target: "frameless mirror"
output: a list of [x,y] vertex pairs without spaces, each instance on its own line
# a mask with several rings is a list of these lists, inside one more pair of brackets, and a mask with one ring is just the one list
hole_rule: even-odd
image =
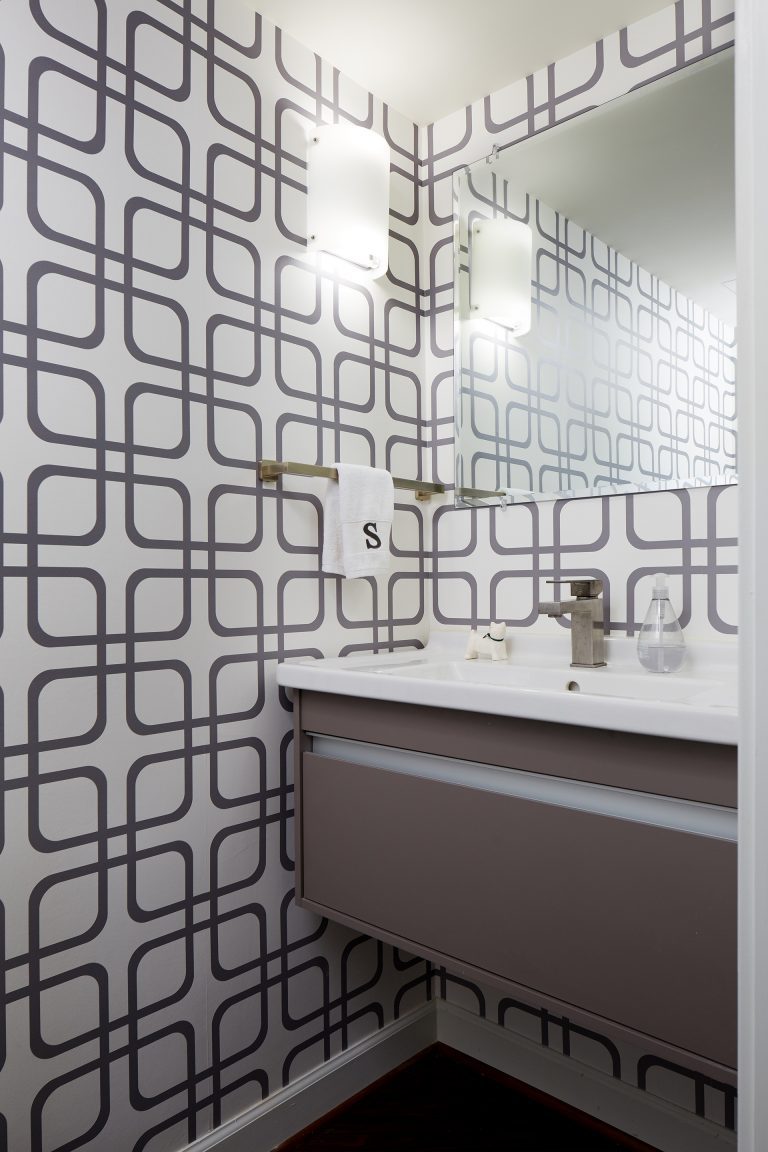
[[611,494],[727,483],[736,481],[736,344],[733,56],[729,50],[508,148],[456,174],[454,181],[455,233],[454,320],[456,395],[456,501],[458,506]]

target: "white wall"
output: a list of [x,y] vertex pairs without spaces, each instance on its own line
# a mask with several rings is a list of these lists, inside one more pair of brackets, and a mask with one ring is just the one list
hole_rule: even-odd
[[762,0],[737,0],[737,232],[740,317],[739,404],[739,444],[742,484],[741,537],[741,626],[739,848],[739,1063],[740,1071],[739,1148],[744,1152],[762,1152],[768,1145],[768,1101],[765,1090],[768,1079],[768,893],[768,779],[765,768],[768,745],[768,719],[765,706],[768,677],[768,601],[764,595],[768,558],[768,536],[764,511],[768,490],[768,474],[765,468],[765,431],[768,426],[768,350],[764,319],[768,305],[768,289],[764,272],[768,251],[768,219],[765,208],[768,185],[768,156],[765,145],[768,128],[768,10]]

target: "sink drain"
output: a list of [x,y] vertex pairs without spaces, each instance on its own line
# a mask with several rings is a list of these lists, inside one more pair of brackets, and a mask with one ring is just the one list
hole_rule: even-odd
[[581,691],[580,684],[574,680],[570,680],[567,685],[567,689],[569,692],[573,692],[577,693]]

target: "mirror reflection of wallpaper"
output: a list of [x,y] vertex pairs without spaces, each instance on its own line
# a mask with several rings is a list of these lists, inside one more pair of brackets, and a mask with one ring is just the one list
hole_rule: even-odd
[[[735,345],[734,329],[540,200],[512,190],[508,181],[485,174],[461,180],[460,338],[460,390],[457,483],[466,487],[515,490],[520,500],[535,494],[587,494],[589,489],[609,490],[676,487],[689,482],[722,483],[736,478]],[[530,333],[518,338],[491,321],[468,319],[467,233],[475,219],[502,215],[526,221],[535,232],[532,279],[533,323]]]

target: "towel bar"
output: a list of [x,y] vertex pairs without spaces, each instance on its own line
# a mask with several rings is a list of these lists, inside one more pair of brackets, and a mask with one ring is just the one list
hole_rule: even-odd
[[[293,475],[311,477],[324,477],[338,481],[338,473],[335,468],[287,461],[261,460],[259,464],[259,477],[264,482],[274,482],[282,475]],[[394,487],[414,492],[417,500],[429,500],[433,495],[442,494],[445,490],[444,484],[437,482],[431,482],[393,477]]]
[[471,499],[501,498],[504,494],[503,490],[498,490],[482,489],[470,487],[457,487],[455,490],[455,495],[460,498]]

